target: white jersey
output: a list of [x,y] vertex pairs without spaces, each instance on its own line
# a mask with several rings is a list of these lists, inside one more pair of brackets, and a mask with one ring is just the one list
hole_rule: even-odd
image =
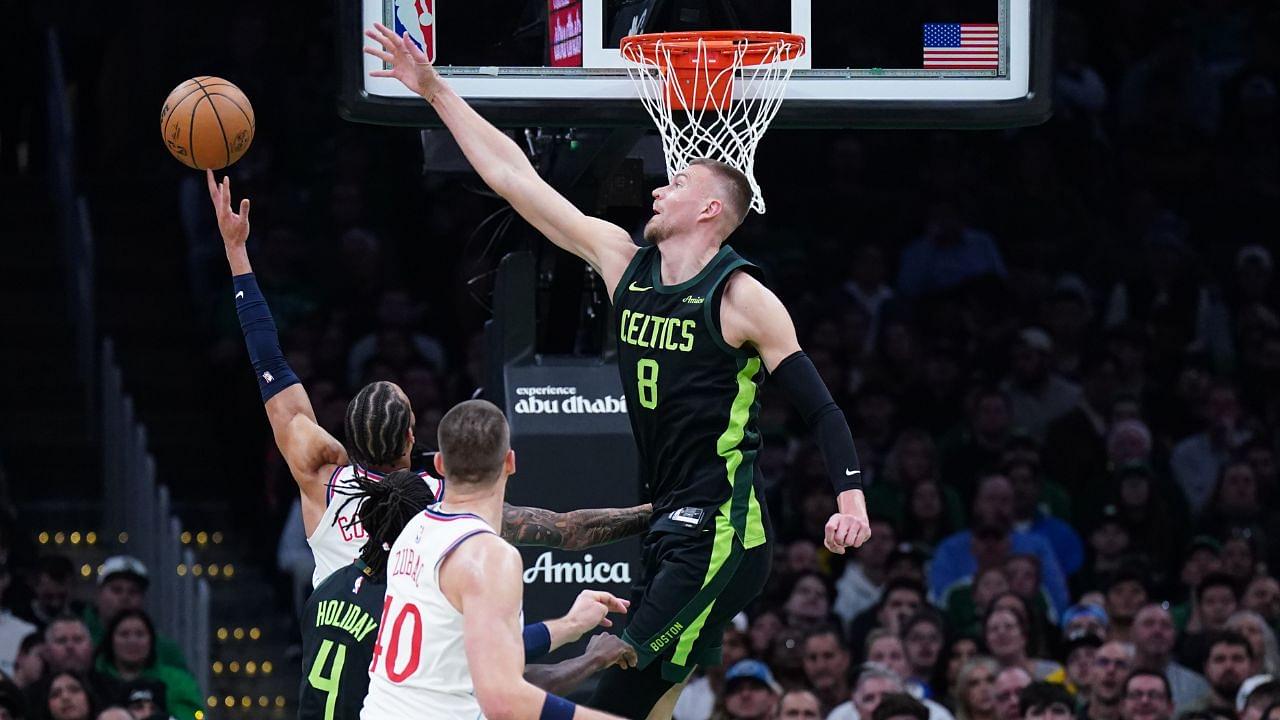
[[463,615],[451,605],[440,589],[438,571],[444,559],[466,539],[494,531],[483,519],[471,514],[444,514],[435,505],[408,522],[392,548],[387,566],[387,586],[383,616],[376,640],[368,690],[360,716],[361,720],[400,720],[428,715],[445,720],[476,720],[483,717],[476,697],[463,641]]
[[[352,563],[358,558],[367,538],[366,532],[355,516],[357,504],[345,502],[357,489],[355,482],[356,477],[367,477],[374,480],[381,480],[385,475],[353,465],[337,467],[326,486],[326,509],[318,524],[307,541],[312,551],[315,567],[312,578],[312,587],[317,587],[333,572]],[[421,472],[438,503],[443,499],[444,481]]]

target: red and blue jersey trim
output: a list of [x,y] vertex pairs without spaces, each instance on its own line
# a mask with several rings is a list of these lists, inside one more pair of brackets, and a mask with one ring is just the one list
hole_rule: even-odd
[[[352,468],[354,476],[358,477],[362,476],[379,481],[385,478],[385,474],[359,466],[355,464],[344,466],[339,466],[335,469],[326,485],[326,507],[330,504],[336,493],[336,483],[339,474],[346,468]],[[426,481],[430,478],[438,480],[439,488],[435,499],[437,503],[443,501],[444,497],[445,482],[443,478],[436,478],[426,471],[417,474]]]

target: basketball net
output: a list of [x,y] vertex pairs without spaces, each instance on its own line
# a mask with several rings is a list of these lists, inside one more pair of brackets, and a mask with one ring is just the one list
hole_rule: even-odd
[[753,172],[756,148],[779,109],[796,59],[805,53],[804,37],[780,32],[714,32],[664,33],[630,36],[622,40],[621,51],[644,107],[660,131],[669,180],[686,168],[694,158],[710,158],[724,162],[746,174],[752,190],[751,208],[763,214],[766,206]]

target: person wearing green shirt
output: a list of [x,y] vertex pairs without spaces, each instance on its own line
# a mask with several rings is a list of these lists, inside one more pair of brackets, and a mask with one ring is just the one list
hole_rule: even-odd
[[168,714],[179,720],[194,720],[203,705],[203,698],[196,679],[184,669],[164,664],[159,660],[154,626],[146,612],[140,609],[130,609],[119,612],[108,625],[103,641],[99,644],[96,653],[95,670],[125,683],[141,678],[160,682],[164,686]]

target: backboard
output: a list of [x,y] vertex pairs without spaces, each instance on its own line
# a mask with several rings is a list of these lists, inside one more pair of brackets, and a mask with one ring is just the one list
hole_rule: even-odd
[[777,30],[805,35],[810,51],[798,62],[774,127],[1003,127],[1041,123],[1049,114],[1052,0],[924,0],[902,3],[849,0],[353,0],[340,3],[341,111],[345,118],[366,122],[428,126],[440,124],[428,106],[393,79],[368,77],[382,63],[362,53],[362,30],[378,20],[402,33],[407,29],[457,91],[493,122],[507,126],[641,126],[648,122],[617,47],[625,34],[698,29]]

